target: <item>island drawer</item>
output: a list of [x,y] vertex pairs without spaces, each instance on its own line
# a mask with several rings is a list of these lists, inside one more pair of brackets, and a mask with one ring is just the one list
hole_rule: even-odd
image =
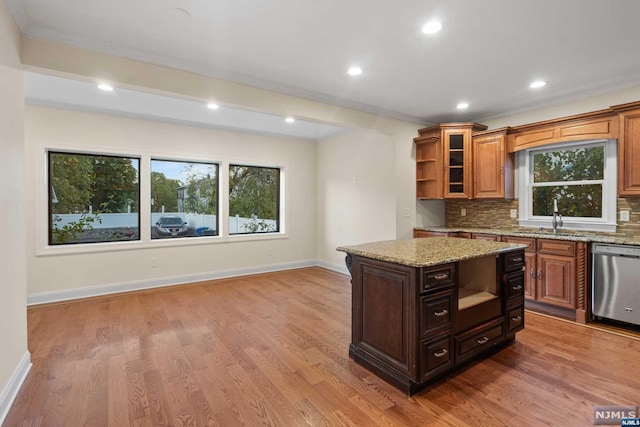
[[505,270],[509,271],[520,270],[524,267],[525,263],[525,257],[523,251],[517,251],[515,252],[509,253],[504,256],[505,264]]
[[509,310],[507,318],[507,332],[510,333],[515,332],[524,328],[524,306],[519,306]]
[[420,366],[420,376],[422,381],[452,367],[454,362],[453,351],[453,336],[450,334],[428,341],[429,340],[422,341],[421,346],[420,355],[421,361]]
[[446,286],[452,286],[455,280],[455,266],[452,264],[436,266],[435,268],[425,270],[422,277],[421,292],[425,292]]
[[524,276],[522,272],[511,274],[507,276],[507,299],[522,297],[524,294]]
[[472,357],[476,354],[490,348],[494,345],[502,341],[504,336],[504,318],[500,317],[484,325],[462,334],[456,338],[456,357],[457,361],[462,361]]
[[454,310],[453,301],[453,291],[450,290],[421,298],[420,323],[420,332],[422,339],[435,330],[442,328],[447,327],[452,325],[452,314]]

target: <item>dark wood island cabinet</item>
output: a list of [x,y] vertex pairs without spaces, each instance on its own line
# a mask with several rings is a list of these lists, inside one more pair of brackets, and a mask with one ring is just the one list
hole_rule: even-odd
[[515,333],[524,327],[524,245],[455,238],[432,237],[427,238],[379,242],[337,248],[347,254],[347,264],[352,276],[352,337],[348,354],[356,362],[410,395],[425,387],[428,383],[506,341],[515,339]]

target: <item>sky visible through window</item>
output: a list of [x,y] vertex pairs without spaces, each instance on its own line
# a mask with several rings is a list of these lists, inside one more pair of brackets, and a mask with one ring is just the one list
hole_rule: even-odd
[[[200,163],[192,161],[168,160],[151,160],[151,171],[156,172],[163,173],[165,177],[169,179],[178,179],[184,186],[188,181],[190,176],[196,175],[205,176],[211,171],[211,163]],[[185,167],[186,164],[192,164],[190,173]]]

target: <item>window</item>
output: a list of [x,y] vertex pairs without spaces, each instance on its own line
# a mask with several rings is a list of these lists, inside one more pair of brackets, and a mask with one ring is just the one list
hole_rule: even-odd
[[139,205],[140,201],[139,180],[139,159],[135,158],[102,155],[57,152],[49,151],[48,155],[49,221],[49,244],[54,245],[107,242],[129,240],[139,240]]
[[236,165],[229,165],[229,234],[267,233],[280,232],[280,169],[276,168]]
[[522,155],[526,156],[524,165],[520,165],[521,175],[520,196],[521,226],[550,227],[555,199],[559,213],[563,216],[564,228],[575,229],[585,229],[597,231],[615,231],[616,191],[615,141],[598,141],[557,145],[550,148],[526,150]]
[[151,238],[156,239],[180,237],[189,237],[212,236],[218,235],[218,164],[164,160],[151,160]]

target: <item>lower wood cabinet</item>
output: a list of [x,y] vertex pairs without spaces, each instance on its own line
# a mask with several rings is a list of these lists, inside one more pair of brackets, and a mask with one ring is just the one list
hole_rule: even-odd
[[413,235],[414,238],[435,237],[457,237],[457,233],[453,232],[440,232],[434,231],[418,230],[414,230]]
[[575,315],[576,320],[584,323],[586,319],[587,256],[587,244],[583,242],[503,236],[503,241],[513,243],[519,243],[528,245],[525,254],[525,271],[523,287],[524,298],[528,301],[536,304],[541,303],[549,307],[556,307],[569,310],[558,314]]

